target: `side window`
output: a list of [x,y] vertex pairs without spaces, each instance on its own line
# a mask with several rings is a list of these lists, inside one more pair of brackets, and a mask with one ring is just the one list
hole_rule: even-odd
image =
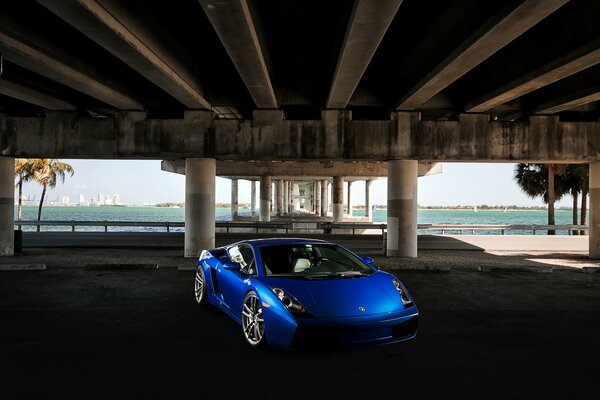
[[236,263],[240,264],[240,269],[244,274],[249,275],[257,275],[256,266],[254,254],[251,246],[247,245],[242,245],[240,246],[236,246],[229,249],[229,254],[231,259]]

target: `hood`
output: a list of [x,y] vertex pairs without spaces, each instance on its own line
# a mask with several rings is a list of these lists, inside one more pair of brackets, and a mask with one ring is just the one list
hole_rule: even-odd
[[393,276],[382,272],[378,272],[365,277],[315,280],[280,278],[265,278],[265,283],[272,288],[280,288],[297,299],[314,317],[346,317],[361,316],[399,311],[403,308],[400,298],[392,282]]

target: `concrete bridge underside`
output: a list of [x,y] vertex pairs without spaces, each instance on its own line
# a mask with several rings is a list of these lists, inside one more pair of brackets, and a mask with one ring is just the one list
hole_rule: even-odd
[[[196,256],[200,248],[214,246],[214,231],[205,220],[211,218],[215,176],[227,161],[264,166],[254,176],[263,183],[259,201],[267,203],[278,162],[317,163],[324,170],[311,176],[333,178],[334,211],[341,212],[341,181],[353,173],[327,173],[327,165],[361,162],[385,168],[388,184],[388,254],[415,256],[416,179],[425,164],[444,161],[590,163],[590,257],[600,257],[600,166],[600,47],[600,1],[552,0],[482,1],[389,0],[305,1],[284,2],[272,0],[180,0],[176,7],[164,1],[80,0],[11,0],[0,3],[0,51],[3,69],[0,78],[0,253],[12,254],[13,158],[18,157],[179,160],[186,168],[187,255]],[[289,187],[275,179],[276,192],[289,192]]]

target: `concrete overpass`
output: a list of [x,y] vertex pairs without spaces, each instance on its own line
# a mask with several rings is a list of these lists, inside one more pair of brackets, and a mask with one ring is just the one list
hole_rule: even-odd
[[[182,0],[173,5],[161,1],[75,0],[25,0],[0,3],[0,49],[3,69],[0,78],[0,252],[12,255],[13,157],[123,158],[180,160],[186,164],[186,254],[191,256],[214,243],[214,184],[219,162],[387,162],[388,192],[388,255],[416,256],[416,188],[419,162],[456,161],[499,162],[533,161],[591,163],[590,257],[600,257],[600,163],[600,24],[600,2],[556,0],[465,1],[403,0],[278,1],[274,0]],[[280,173],[273,171],[260,176],[266,180]]]

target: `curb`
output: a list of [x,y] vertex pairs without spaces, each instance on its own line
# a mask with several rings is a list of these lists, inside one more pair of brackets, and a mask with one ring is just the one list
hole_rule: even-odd
[[0,265],[0,271],[37,271],[46,270],[46,264],[4,264]]
[[85,264],[83,268],[86,270],[157,270],[160,266],[157,264],[145,264],[123,263],[118,264]]

